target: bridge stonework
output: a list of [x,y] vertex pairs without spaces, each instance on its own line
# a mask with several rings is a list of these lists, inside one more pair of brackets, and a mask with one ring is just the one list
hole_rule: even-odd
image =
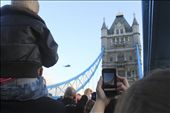
[[139,49],[140,57],[141,55],[141,46],[139,29],[139,25],[135,17],[135,15],[131,27],[124,17],[124,15],[119,13],[120,14],[117,14],[115,19],[109,30],[106,26],[105,19],[104,21],[101,30],[101,45],[105,50],[104,49],[104,54],[102,60],[102,68],[116,68],[117,72],[118,75],[121,76],[127,77],[130,84],[133,84],[134,82],[134,81],[138,80],[138,66],[137,62],[136,45],[138,45]]

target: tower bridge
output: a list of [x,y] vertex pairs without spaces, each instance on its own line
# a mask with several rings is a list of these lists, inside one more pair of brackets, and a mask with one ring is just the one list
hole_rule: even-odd
[[47,86],[49,93],[51,93],[54,98],[60,96],[64,95],[65,89],[69,86],[71,86],[75,88],[77,92],[84,88],[86,84],[88,84],[91,79],[94,75],[96,71],[99,66],[100,61],[102,60],[102,68],[116,68],[117,72],[118,75],[126,77],[129,81],[131,85],[133,82],[143,77],[142,69],[141,56],[141,47],[140,40],[139,25],[135,17],[131,27],[124,17],[123,14],[118,14],[109,30],[106,26],[105,20],[103,23],[101,30],[101,51],[93,63],[82,72],[76,76],[60,83],[55,84]]

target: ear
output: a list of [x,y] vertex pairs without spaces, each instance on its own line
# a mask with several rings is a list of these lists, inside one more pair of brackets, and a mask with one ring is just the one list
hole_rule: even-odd
[[40,77],[43,73],[43,68],[41,66],[40,68],[38,68],[37,72],[39,76],[40,74]]

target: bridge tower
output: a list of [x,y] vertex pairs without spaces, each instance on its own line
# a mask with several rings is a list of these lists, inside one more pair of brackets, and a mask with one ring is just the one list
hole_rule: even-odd
[[131,26],[129,24],[124,17],[125,16],[121,13],[118,13],[113,23],[110,28],[111,29],[108,29],[104,19],[103,24],[101,30],[101,46],[105,48],[104,54],[102,60],[102,68],[116,68],[117,72],[118,75],[123,76],[128,78],[130,84],[133,84],[134,81],[138,79],[138,66],[137,59],[138,61],[136,50],[136,45],[138,45],[140,55],[141,57],[141,45],[140,40],[139,25],[134,14],[134,17],[133,22]]

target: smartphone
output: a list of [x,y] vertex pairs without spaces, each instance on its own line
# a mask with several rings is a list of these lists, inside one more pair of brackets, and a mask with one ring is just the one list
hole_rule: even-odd
[[102,73],[103,83],[102,87],[104,91],[106,96],[109,97],[115,97],[113,96],[117,95],[117,82],[116,69],[114,68],[104,68],[103,70],[102,68]]

